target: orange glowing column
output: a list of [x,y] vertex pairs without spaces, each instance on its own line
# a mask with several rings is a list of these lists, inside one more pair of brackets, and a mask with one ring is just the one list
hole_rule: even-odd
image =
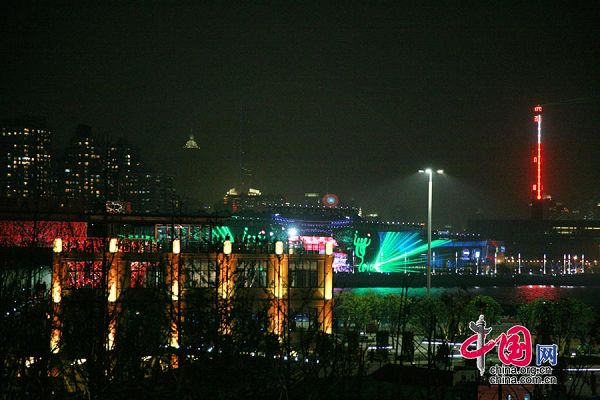
[[168,255],[167,281],[170,285],[171,307],[172,313],[170,332],[170,336],[169,345],[174,348],[179,348],[180,344],[180,329],[179,329],[182,317],[181,289],[183,284],[182,281],[183,275],[180,270],[179,239],[173,242],[173,253]]
[[60,351],[61,331],[62,325],[60,317],[61,313],[62,287],[64,280],[64,269],[62,263],[62,240],[58,238],[54,240],[53,247],[53,257],[51,285],[52,307],[50,347],[51,352],[56,354]]
[[322,311],[322,331],[330,335],[332,332],[332,323],[333,317],[332,313],[333,291],[333,257],[332,253],[333,251],[332,247],[329,243],[326,249],[326,253],[324,269],[324,303]]
[[117,320],[120,310],[120,305],[118,301],[121,293],[123,280],[124,268],[120,268],[120,259],[118,249],[118,239],[112,238],[109,243],[109,251],[105,258],[109,261],[108,272],[108,285],[107,306],[109,319],[106,346],[107,350],[114,350],[117,332]]
[[284,331],[284,325],[286,313],[288,312],[286,299],[289,295],[288,286],[288,257],[282,254],[276,254],[275,256],[271,256],[270,263],[273,266],[272,271],[272,276],[273,286],[272,290],[273,300],[269,311],[270,321],[270,331],[282,338]]
[[221,320],[219,333],[227,335],[231,333],[231,327],[229,322],[231,309],[231,299],[233,295],[234,285],[234,277],[236,266],[236,259],[231,254],[231,243],[227,240],[224,245],[224,252],[218,256],[219,268],[219,284],[218,291],[220,315]]

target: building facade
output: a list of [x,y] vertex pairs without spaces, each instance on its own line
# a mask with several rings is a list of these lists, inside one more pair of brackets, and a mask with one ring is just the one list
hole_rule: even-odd
[[64,194],[67,199],[76,199],[86,204],[97,204],[101,203],[106,191],[106,175],[103,166],[103,147],[98,138],[93,132],[91,127],[86,125],[79,125],[65,153],[65,161],[63,173]]
[[52,133],[48,128],[43,118],[25,118],[19,120],[3,121],[0,128],[0,195],[5,198],[18,199],[29,198],[33,199],[48,198],[52,195],[53,179],[50,150]]
[[79,125],[65,154],[65,161],[63,175],[64,198],[73,202],[79,202],[84,209],[97,211],[101,211],[106,208],[108,203],[120,202],[128,205],[122,209],[135,213],[166,213],[173,212],[173,203],[177,201],[172,176],[155,172],[143,167],[138,150],[126,140],[120,139],[114,142],[107,138],[103,138],[96,134],[91,127],[84,125]]
[[130,202],[132,211],[137,213],[154,214],[164,213],[167,214],[173,214],[177,208],[178,202],[172,176],[170,175],[140,170],[140,171],[128,173],[125,177],[126,187],[121,193],[120,198]]
[[[162,293],[164,313],[168,317],[162,327],[165,345],[174,352],[182,347],[199,348],[200,344],[195,342],[190,326],[199,312],[193,300],[201,293],[208,302],[202,307],[214,309],[212,317],[218,326],[219,336],[229,336],[236,329],[235,314],[241,308],[250,306],[246,311],[251,321],[263,310],[265,314],[265,329],[282,342],[293,343],[293,331],[304,325],[310,325],[327,334],[332,333],[333,259],[331,248],[325,255],[317,251],[310,254],[294,254],[280,242],[266,249],[252,249],[226,241],[218,251],[188,247],[178,239],[172,241],[170,246],[164,247],[155,241],[143,239],[106,239],[64,240],[58,238],[54,241],[51,292],[53,308],[50,348],[53,353],[59,353],[74,340],[65,339],[66,326],[72,326],[74,321],[68,321],[69,298],[81,291],[93,290],[103,298],[106,320],[105,344],[109,352],[119,345],[120,329],[127,329],[127,303],[124,299],[141,292]],[[171,362],[178,362],[176,354]]]

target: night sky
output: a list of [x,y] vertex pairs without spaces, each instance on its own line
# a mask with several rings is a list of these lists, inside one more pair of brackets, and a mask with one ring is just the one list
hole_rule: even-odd
[[[46,116],[55,133],[55,149],[59,153],[79,122],[94,126],[100,133],[126,138],[139,147],[147,164],[156,170],[176,174],[179,192],[212,204],[237,183],[239,167],[238,149],[241,131],[248,167],[253,169],[252,184],[266,193],[283,193],[293,200],[306,192],[336,192],[342,201],[354,198],[364,211],[411,220],[425,220],[427,180],[415,171],[429,165],[448,171],[434,183],[434,222],[460,224],[473,217],[527,217],[531,168],[529,155],[535,130],[530,109],[537,103],[545,104],[546,192],[572,206],[600,196],[600,131],[598,127],[600,99],[600,8],[597,2],[519,2],[519,6],[494,7],[485,2],[474,8],[357,5],[340,7],[256,6],[247,7],[151,5],[140,2],[137,7],[4,6],[1,19],[2,79],[1,118],[16,118],[25,114]],[[202,150],[194,152],[181,150],[192,128]]]

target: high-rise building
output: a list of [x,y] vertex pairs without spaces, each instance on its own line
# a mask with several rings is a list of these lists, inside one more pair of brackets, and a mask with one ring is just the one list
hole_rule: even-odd
[[130,180],[130,176],[141,169],[142,164],[139,158],[139,153],[137,149],[130,145],[128,141],[124,139],[120,139],[115,143],[111,143],[108,147],[106,153],[106,159],[103,166],[106,168],[107,186],[107,192],[106,194],[107,200],[123,200],[129,193],[131,184]]
[[64,192],[66,198],[78,203],[85,209],[98,211],[109,208],[114,209],[111,205],[120,204],[120,212],[147,213],[159,213],[172,212],[177,202],[172,176],[153,172],[143,167],[138,150],[125,139],[120,139],[114,142],[107,138],[103,138],[94,133],[91,127],[84,125],[79,125],[66,152],[63,174]]
[[50,147],[52,134],[43,118],[27,117],[19,120],[3,121],[1,125],[0,142],[0,196],[8,198],[47,198],[51,196],[52,184],[52,177]]
[[263,210],[270,206],[285,204],[285,198],[281,195],[263,195],[260,190],[253,188],[248,188],[247,191],[234,187],[229,190],[225,195],[223,201],[224,208],[229,212],[254,211]]
[[127,184],[123,192],[123,199],[130,203],[132,212],[137,214],[142,213],[156,214],[157,213],[173,213],[177,206],[177,200],[173,182],[173,177],[169,175],[150,172],[152,171],[138,171],[129,173],[124,177]]
[[190,134],[190,136],[183,147],[185,149],[198,149],[200,148],[194,138],[194,134]]
[[67,199],[77,199],[81,201],[86,205],[99,204],[103,201],[106,189],[106,181],[105,172],[103,166],[103,150],[100,142],[90,126],[84,125],[79,125],[66,151],[65,157],[64,174],[64,194]]

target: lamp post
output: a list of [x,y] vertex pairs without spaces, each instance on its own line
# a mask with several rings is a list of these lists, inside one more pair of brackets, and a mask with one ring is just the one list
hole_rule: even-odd
[[[432,225],[432,184],[433,170],[430,168],[423,170],[419,170],[419,173],[425,173],[429,176],[428,193],[428,241],[427,264],[427,294],[430,295],[431,283],[431,247]],[[436,171],[437,174],[443,174],[444,172],[441,168]]]

